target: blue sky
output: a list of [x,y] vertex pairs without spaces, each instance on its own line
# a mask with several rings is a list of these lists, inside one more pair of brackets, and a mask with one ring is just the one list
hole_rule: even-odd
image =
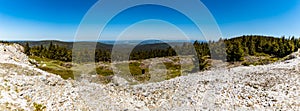
[[[85,14],[98,0],[16,0],[0,0],[0,40],[47,40],[51,39],[60,40],[73,40],[76,33],[77,28]],[[224,37],[232,37],[242,35],[247,35],[251,34],[255,35],[292,36],[300,37],[300,21],[298,20],[300,17],[300,0],[201,0],[210,11],[216,20]],[[108,24],[108,28],[104,30],[103,39],[116,39],[110,36],[114,32],[128,26],[136,21],[146,19],[159,19],[171,21],[175,25],[185,27],[185,33],[199,33],[194,30],[195,26],[191,21],[180,13],[165,7],[155,6],[149,6],[145,5],[129,9],[121,13],[117,16]],[[132,33],[126,35],[133,37],[128,39],[136,39],[140,36],[151,36],[151,34],[143,35],[146,30],[151,30],[152,33],[166,33],[163,35],[155,35],[158,36],[176,36],[176,30],[170,30],[170,24],[166,24],[162,22],[154,21],[148,21],[137,24],[127,30]],[[199,39],[199,37],[190,37],[193,39]],[[196,9],[194,13],[197,13]]]

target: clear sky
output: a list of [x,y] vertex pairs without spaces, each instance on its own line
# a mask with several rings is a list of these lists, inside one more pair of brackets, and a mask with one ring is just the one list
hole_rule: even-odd
[[[76,33],[77,28],[85,14],[98,0],[0,0],[0,40],[69,40],[73,40]],[[253,35],[292,36],[300,37],[300,0],[201,0],[210,11],[216,20],[224,37],[231,37],[243,35]],[[109,36],[111,33],[133,22],[133,20],[141,20],[144,18],[159,18],[165,20],[171,20],[176,25],[180,25],[186,27],[186,30],[190,29],[190,32],[185,33],[195,33],[191,27],[194,27],[193,23],[184,16],[177,12],[164,7],[146,5],[129,9],[121,13],[112,20],[105,31],[103,39],[116,39]],[[148,21],[146,22],[137,24],[136,29],[129,30],[126,34],[129,36],[143,36],[142,32],[150,29],[154,34],[156,30],[159,33],[165,32],[167,34],[162,36],[176,36],[176,30],[168,30],[170,25],[163,22],[155,21]],[[134,37],[127,37],[131,39],[137,39]],[[131,35],[127,33],[131,31]],[[198,39],[195,37],[191,39]]]

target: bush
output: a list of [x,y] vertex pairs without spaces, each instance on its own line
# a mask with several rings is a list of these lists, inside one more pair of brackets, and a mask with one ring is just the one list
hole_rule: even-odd
[[149,68],[141,68],[140,66],[141,64],[137,62],[133,62],[129,64],[129,66],[130,72],[132,76],[136,76],[146,74],[149,72]]
[[181,76],[181,71],[179,70],[169,70],[167,74],[166,80],[167,80]]
[[167,76],[167,80],[173,78],[180,76],[181,76],[181,65],[175,64],[171,62],[167,62],[163,63],[165,64],[167,71],[168,69]]
[[96,72],[98,75],[107,76],[114,75],[113,71],[111,69],[103,67],[98,67],[96,68]]
[[167,69],[170,70],[178,70],[179,69],[180,70],[181,69],[181,65],[175,64],[171,62],[166,62],[164,63]]
[[245,66],[250,66],[252,64],[249,62],[243,62],[242,65]]
[[42,111],[47,108],[45,107],[47,106],[41,105],[43,104],[38,104],[34,102],[33,104],[35,109],[33,110],[36,111]]

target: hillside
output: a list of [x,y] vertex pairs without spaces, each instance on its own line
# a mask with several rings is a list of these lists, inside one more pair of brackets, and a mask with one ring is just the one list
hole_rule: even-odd
[[[14,44],[0,44],[0,87],[1,91],[0,96],[0,110],[32,110],[36,109],[55,110],[147,110],[207,110],[211,109],[218,110],[300,110],[300,81],[299,64],[300,60],[298,52],[292,54],[297,58],[267,65],[249,66],[241,66],[229,69],[210,70],[179,77],[170,80],[154,83],[134,85],[132,86],[126,85],[122,86],[118,86],[112,83],[106,85],[91,83],[84,81],[64,80],[58,76],[41,70],[32,65],[28,61],[28,57],[23,53],[23,49],[20,45]],[[122,79],[115,77],[116,80],[122,80]]]
[[[31,46],[29,47],[40,46],[42,45],[47,47],[49,46],[51,42],[56,45],[64,47],[68,49],[72,49],[73,45],[73,42],[68,42],[58,41],[50,40],[47,40],[43,41],[12,41],[12,43],[17,43],[23,45],[21,46],[25,46],[26,42],[27,43]],[[106,49],[111,49],[112,47],[112,45],[110,45],[102,43],[97,43],[97,48]],[[77,42],[80,43],[93,46],[94,43],[92,42]]]
[[[47,47],[48,46],[49,46],[51,42],[56,45],[64,47],[68,49],[72,49],[73,45],[74,42],[54,41],[56,40],[47,40],[43,41],[11,41],[11,43],[17,43],[23,45],[21,46],[25,46],[27,42],[30,46],[30,47],[39,46],[43,45]],[[137,48],[136,51],[139,51],[144,49],[148,50],[161,49],[166,49],[170,46],[169,45],[160,41],[148,40],[150,41],[144,41],[140,43],[138,42],[134,42],[134,45],[135,44],[139,43]],[[105,43],[99,42],[97,44],[97,49],[102,49],[111,50],[113,48],[113,44],[109,44],[104,42]],[[116,44],[116,45],[120,45],[125,48],[128,47],[133,44],[129,44],[124,43],[120,44]],[[93,46],[94,42],[78,42],[76,43],[81,43],[87,45],[89,45]],[[169,44],[175,45],[179,45],[181,44],[181,40],[180,42],[173,42]]]

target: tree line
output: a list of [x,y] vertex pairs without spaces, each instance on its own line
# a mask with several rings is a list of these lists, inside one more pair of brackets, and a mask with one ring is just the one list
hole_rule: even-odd
[[[297,51],[300,46],[298,38],[292,37],[287,38],[285,37],[278,38],[272,37],[252,35],[248,35],[230,39],[221,39],[217,41],[202,42],[196,41],[193,43],[184,43],[183,45],[174,47],[169,47],[160,49],[142,50],[133,50],[130,54],[130,60],[139,60],[160,57],[176,56],[179,51],[181,55],[195,55],[191,52],[196,52],[197,57],[199,60],[200,70],[206,65],[205,60],[208,58],[213,58],[210,56],[217,56],[213,59],[224,57],[226,53],[226,61],[230,62],[239,61],[243,61],[245,56],[253,56],[261,54],[267,54],[271,56],[281,58],[287,56],[293,52]],[[68,62],[72,62],[72,50],[66,48],[62,46],[55,45],[51,42],[49,46],[42,46],[44,45],[28,47],[30,46],[27,42],[25,46],[25,52],[27,55],[58,60]],[[82,57],[81,62],[89,62],[88,59],[84,60],[86,59],[90,53],[94,53],[96,62],[102,61],[107,62],[111,62],[111,50],[107,49],[97,49],[93,52],[89,51],[82,51],[78,56]],[[177,52],[173,49],[176,48]],[[142,47],[146,49],[148,47]],[[223,46],[224,50],[221,50]]]
[[225,39],[227,57],[227,61],[243,61],[245,56],[249,56],[247,55],[253,56],[261,54],[267,54],[271,56],[281,58],[286,56],[296,51],[300,48],[300,42],[299,38],[291,37],[286,38],[286,37],[277,38],[264,36],[251,35],[249,36],[244,36],[236,38],[230,39]]
[[44,46],[43,45],[30,47],[28,42],[25,44],[24,49],[25,54],[29,55],[30,56],[36,56],[38,57],[51,59],[63,61],[68,62],[72,61],[72,51],[67,49],[67,48],[57,45],[55,45],[51,42],[49,46],[48,47]]

